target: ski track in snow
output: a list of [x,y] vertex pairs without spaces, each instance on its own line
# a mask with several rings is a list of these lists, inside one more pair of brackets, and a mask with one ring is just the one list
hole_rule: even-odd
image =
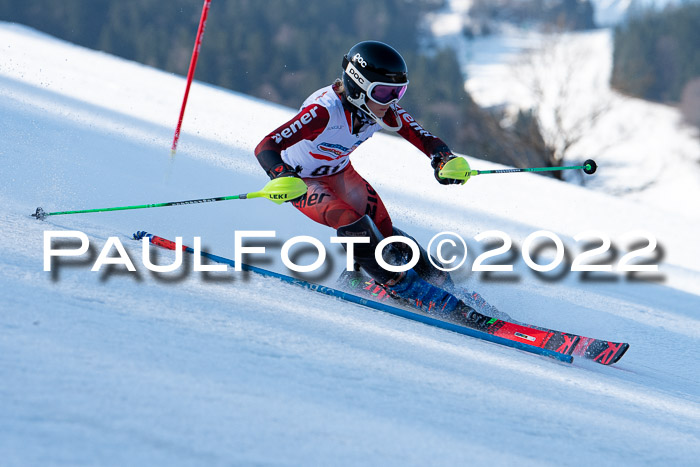
[[[567,365],[324,297],[273,280],[236,273],[193,273],[189,255],[178,273],[152,274],[141,263],[141,244],[128,239],[135,230],[146,230],[166,238],[202,236],[203,249],[232,258],[234,230],[277,230],[261,266],[287,273],[277,255],[281,242],[298,234],[324,239],[333,263],[317,280],[331,283],[345,261],[327,239],[334,233],[305,219],[289,206],[253,200],[49,218],[40,223],[29,216],[39,204],[49,211],[139,204],[226,195],[255,190],[267,181],[251,153],[260,138],[294,111],[199,83],[193,85],[178,153],[170,160],[169,145],[185,80],[156,70],[62,42],[23,27],[0,22],[0,141],[0,297],[0,455],[3,465],[361,464],[414,465],[438,464],[517,465],[693,465],[700,454],[700,408],[697,357],[700,335],[697,218],[685,218],[629,200],[527,174],[514,175],[506,183],[478,176],[462,187],[438,186],[424,157],[399,139],[377,136],[353,155],[353,163],[381,193],[397,224],[425,244],[437,231],[456,231],[468,239],[471,262],[481,249],[474,235],[494,228],[508,233],[516,246],[537,229],[555,231],[575,253],[574,234],[591,229],[606,231],[615,241],[626,231],[642,229],[654,234],[664,249],[660,282],[633,282],[619,276],[583,281],[573,272],[556,281],[544,281],[515,260],[515,281],[488,281],[473,272],[456,274],[464,288],[475,289],[515,319],[591,336],[631,342],[631,349],[619,363],[608,368],[580,359]],[[92,250],[85,257],[61,259],[52,272],[43,272],[43,235],[50,230],[76,230],[88,234]],[[139,272],[127,274],[121,266],[89,271],[104,243],[114,235],[121,240]],[[155,263],[173,262],[174,252],[152,249]]]

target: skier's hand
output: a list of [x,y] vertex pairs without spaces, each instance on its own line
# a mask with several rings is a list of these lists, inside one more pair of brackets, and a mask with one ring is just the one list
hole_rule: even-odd
[[[299,174],[301,167],[293,168],[288,164],[281,162],[271,168],[268,172],[271,180],[266,186],[266,188],[281,194],[285,194],[284,202],[290,202],[303,196],[306,194],[307,186]],[[289,178],[296,178],[300,180],[289,180]]]
[[283,162],[282,162],[274,166],[268,171],[268,175],[272,181],[273,179],[284,177],[295,177],[300,178],[298,174],[298,170]]
[[450,151],[446,149],[447,150],[441,150],[431,155],[431,165],[434,170],[434,175],[436,179],[439,183],[443,185],[456,184],[462,184],[466,182],[465,180],[443,178],[439,176],[439,173],[447,162],[451,160],[456,158],[457,156],[453,155]]

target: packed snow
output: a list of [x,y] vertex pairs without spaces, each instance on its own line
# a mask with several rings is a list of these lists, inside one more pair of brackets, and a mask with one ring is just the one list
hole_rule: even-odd
[[[296,111],[195,81],[192,87],[177,155],[170,157],[170,145],[185,85],[184,78],[63,42],[22,26],[0,22],[0,310],[0,455],[3,465],[269,465],[432,465],[436,464],[503,465],[694,465],[700,455],[700,390],[697,367],[700,333],[699,216],[683,216],[637,199],[528,174],[477,175],[462,187],[437,185],[427,159],[406,141],[380,134],[353,153],[353,164],[380,193],[397,225],[424,243],[445,230],[461,235],[470,247],[467,263],[453,274],[460,287],[479,291],[491,303],[520,321],[605,339],[629,342],[632,347],[618,364],[608,367],[577,358],[571,366],[349,304],[272,280],[235,272],[194,272],[190,255],[174,273],[150,273],[141,262],[141,244],[129,239],[133,231],[144,230],[191,245],[197,235],[208,252],[234,258],[234,231],[275,230],[277,237],[256,242],[268,248],[266,255],[250,255],[250,263],[289,274],[280,260],[280,245],[295,236],[308,235],[322,240],[330,255],[324,268],[303,278],[332,285],[345,263],[330,229],[309,221],[289,205],[254,199],[125,211],[51,216],[42,222],[29,216],[39,205],[49,212],[208,198],[257,191],[267,180],[251,152],[260,139]],[[586,241],[600,244],[595,235],[577,242],[573,237],[592,230],[611,239],[612,249],[590,260],[617,266],[623,255],[656,239],[656,249],[633,261],[659,265],[656,274],[568,273],[565,264],[550,273],[537,274],[522,261],[521,249],[528,236],[540,230],[552,231],[564,242],[570,260],[582,252]],[[494,229],[507,234],[514,246],[499,261],[515,265],[513,272],[487,274],[470,271],[476,256],[493,247],[473,238]],[[56,259],[50,272],[44,271],[44,236],[55,231],[85,232],[91,247],[84,256]],[[120,240],[138,272],[130,272],[122,265],[105,265],[97,272],[90,271],[111,236]],[[150,254],[159,265],[173,262],[174,252],[153,249]],[[609,169],[604,158],[588,186],[594,187]],[[473,168],[500,168],[469,156]],[[315,254],[301,251],[298,262],[312,262]],[[538,257],[541,264],[553,257],[550,247]],[[678,164],[679,154],[670,154],[669,164]]]

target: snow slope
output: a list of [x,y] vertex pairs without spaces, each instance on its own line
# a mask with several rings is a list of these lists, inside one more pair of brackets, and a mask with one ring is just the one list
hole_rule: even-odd
[[[231,271],[206,274],[192,271],[190,257],[176,273],[152,274],[141,263],[141,246],[127,238],[141,228],[169,238],[201,236],[206,250],[232,258],[234,230],[277,230],[266,255],[255,263],[287,273],[279,258],[280,243],[299,234],[323,239],[331,256],[324,271],[307,276],[329,284],[345,264],[329,229],[309,222],[289,205],[277,206],[264,200],[230,201],[178,207],[51,217],[42,223],[28,216],[39,205],[50,211],[129,205],[229,195],[256,190],[267,181],[251,154],[259,139],[295,111],[196,82],[192,88],[178,154],[171,160],[169,146],[184,86],[182,78],[62,42],[21,26],[0,23],[0,320],[0,457],[5,465],[221,465],[291,465],[562,464],[693,465],[700,454],[700,407],[697,362],[700,333],[699,221],[606,194],[528,174],[475,177],[462,187],[438,186],[424,157],[403,141],[380,134],[353,154],[353,163],[381,194],[396,224],[426,244],[435,233],[453,230],[468,240],[470,260],[454,275],[461,286],[476,290],[516,319],[592,336],[631,342],[629,353],[613,368],[579,360],[566,365],[337,301],[270,280]],[[494,229],[507,233],[519,250],[530,233],[544,228],[558,234],[572,257],[582,250],[572,237],[589,229],[605,232],[618,250],[614,264],[637,237],[624,241],[625,232],[643,230],[658,239],[659,281],[632,281],[621,275],[565,273],[552,280],[538,276],[514,255],[515,271],[490,280],[468,269],[484,247],[473,236]],[[46,231],[84,231],[92,247],[84,257],[61,259],[51,272],[43,272],[43,239]],[[118,236],[138,270],[134,274],[118,266],[89,271],[106,240]],[[157,262],[168,265],[175,255],[160,250]],[[484,162],[470,158],[473,168],[487,168]]]

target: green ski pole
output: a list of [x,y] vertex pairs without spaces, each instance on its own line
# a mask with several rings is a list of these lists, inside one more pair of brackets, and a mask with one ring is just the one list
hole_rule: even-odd
[[542,172],[551,171],[574,170],[582,170],[589,175],[595,173],[597,166],[594,160],[590,159],[586,160],[583,165],[576,166],[554,167],[524,168],[505,169],[493,170],[471,170],[469,165],[465,158],[460,157],[451,160],[444,165],[443,169],[439,171],[439,176],[443,178],[457,179],[466,181],[473,176],[484,174],[509,173],[526,172]]
[[307,187],[302,179],[295,177],[281,177],[270,181],[259,191],[242,194],[238,195],[169,202],[149,204],[115,207],[66,211],[46,212],[39,206],[31,216],[42,220],[49,216],[56,215],[77,214],[99,212],[139,209],[186,205],[238,199],[265,198],[278,204],[294,199],[306,193]]

